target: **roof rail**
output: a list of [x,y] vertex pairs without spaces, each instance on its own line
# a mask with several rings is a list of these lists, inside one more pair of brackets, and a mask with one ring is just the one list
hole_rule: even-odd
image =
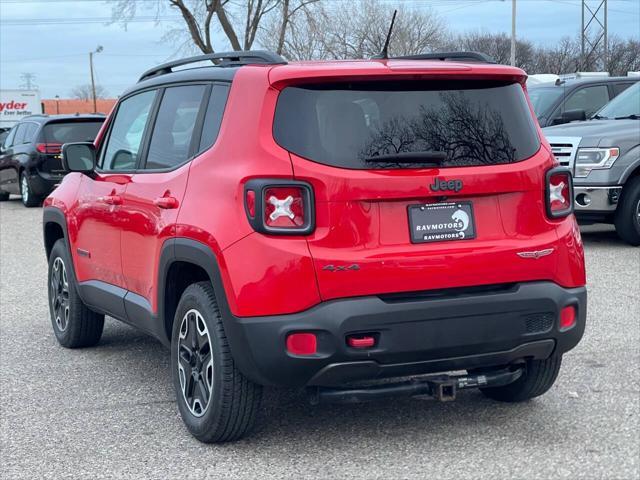
[[162,64],[148,70],[142,74],[139,80],[140,81],[156,76],[171,73],[174,67],[205,61],[210,61],[217,66],[238,66],[252,64],[287,64],[286,60],[279,55],[272,52],[259,50],[251,50],[247,51],[241,51],[221,52],[190,57]]
[[458,52],[452,52],[430,53],[413,55],[394,57],[392,59],[430,60],[451,61],[467,61],[496,64],[496,63],[489,55],[479,52],[470,52],[460,51]]

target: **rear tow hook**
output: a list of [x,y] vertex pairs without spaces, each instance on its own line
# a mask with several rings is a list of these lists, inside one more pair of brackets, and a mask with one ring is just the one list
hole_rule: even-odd
[[309,400],[312,405],[317,405],[321,403],[355,403],[372,401],[394,397],[430,396],[439,401],[446,402],[455,400],[458,390],[477,388],[487,388],[503,386],[516,381],[523,375],[523,368],[488,371],[482,374],[462,375],[438,375],[416,378],[406,381],[391,383],[381,383],[373,385],[355,387],[351,388],[318,387],[308,387]]

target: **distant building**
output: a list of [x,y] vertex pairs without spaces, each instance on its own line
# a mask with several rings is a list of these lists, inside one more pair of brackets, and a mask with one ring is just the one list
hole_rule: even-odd
[[[43,99],[42,104],[44,113],[49,114],[55,114],[94,113],[93,100],[67,99],[53,99]],[[118,99],[99,99],[96,101],[97,113],[109,114]]]

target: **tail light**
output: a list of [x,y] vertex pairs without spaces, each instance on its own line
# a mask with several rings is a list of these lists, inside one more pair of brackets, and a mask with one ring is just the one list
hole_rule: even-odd
[[545,190],[547,215],[551,218],[560,218],[565,217],[572,213],[574,205],[573,200],[573,186],[571,173],[567,168],[560,167],[549,170],[546,175],[546,188]]
[[39,153],[48,154],[57,154],[61,153],[62,144],[56,143],[36,143],[36,149]]
[[246,184],[244,197],[245,209],[249,222],[256,231],[264,233],[286,235],[298,235],[311,233],[315,227],[315,217],[312,188],[308,183],[298,181],[253,179]]

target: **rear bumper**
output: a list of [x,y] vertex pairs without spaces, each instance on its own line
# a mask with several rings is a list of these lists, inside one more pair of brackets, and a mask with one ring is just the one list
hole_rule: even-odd
[[[245,375],[260,384],[297,386],[314,385],[336,386],[355,381],[484,367],[507,365],[526,358],[546,358],[555,353],[561,354],[573,348],[582,337],[585,327],[587,295],[585,287],[565,289],[552,282],[533,282],[476,289],[457,289],[439,292],[428,292],[428,296],[415,295],[378,297],[372,296],[344,299],[326,302],[304,312],[289,315],[245,318],[225,318],[225,328],[235,362]],[[317,353],[312,356],[294,356],[285,350],[286,336],[292,332],[314,332],[317,337]],[[346,335],[376,332],[378,341],[374,349],[358,350],[347,346]],[[558,322],[560,309],[573,304],[577,310],[576,325],[564,333],[559,331]]]

